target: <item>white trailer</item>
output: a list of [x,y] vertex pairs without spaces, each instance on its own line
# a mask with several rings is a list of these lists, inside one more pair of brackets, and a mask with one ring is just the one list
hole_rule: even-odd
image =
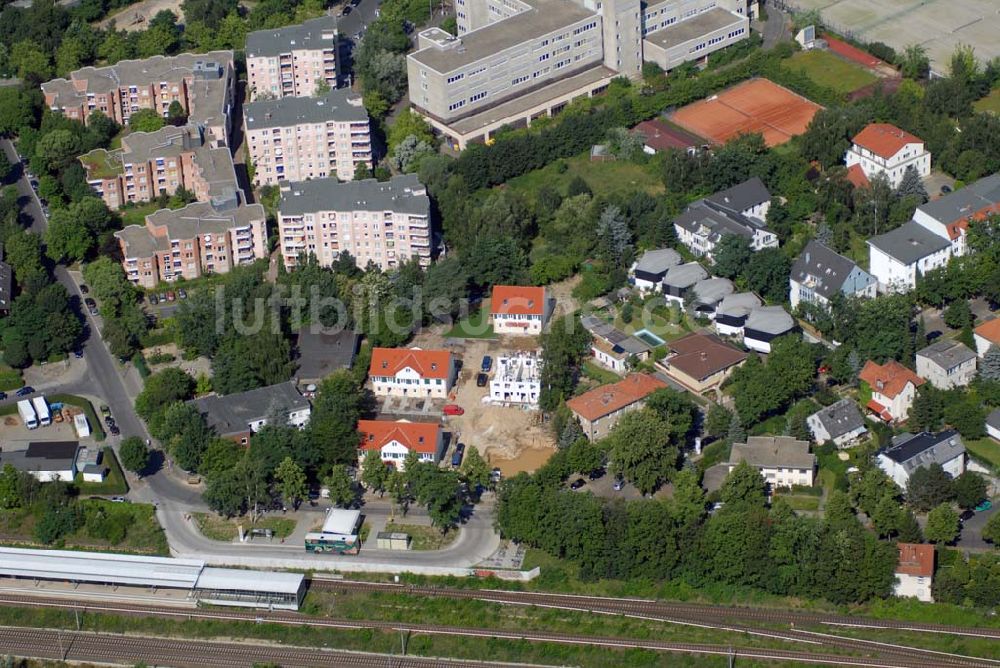
[[17,405],[20,416],[26,428],[30,430],[38,427],[37,417],[30,401],[26,399],[18,401]]
[[74,415],[74,427],[79,438],[85,438],[91,435],[91,430],[87,419],[85,415],[81,413]]
[[44,397],[33,397],[32,402],[40,426],[47,426],[51,424],[51,414],[47,403]]

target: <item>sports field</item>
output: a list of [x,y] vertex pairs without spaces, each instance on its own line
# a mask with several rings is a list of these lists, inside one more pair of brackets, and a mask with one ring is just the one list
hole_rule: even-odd
[[737,85],[705,100],[694,103],[677,110],[670,119],[683,128],[717,143],[723,143],[740,134],[761,133],[769,147],[783,144],[796,135],[803,133],[813,117],[822,107],[799,95],[766,79],[753,79]]
[[802,72],[817,84],[841,93],[849,93],[875,82],[878,78],[869,71],[828,52],[819,50],[812,50],[797,53],[787,60],[785,65],[788,69]]

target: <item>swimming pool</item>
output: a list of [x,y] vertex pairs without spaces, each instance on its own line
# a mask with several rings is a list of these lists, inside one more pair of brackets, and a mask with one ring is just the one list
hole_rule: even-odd
[[634,333],[634,337],[638,338],[653,347],[657,347],[665,344],[665,341],[645,328]]

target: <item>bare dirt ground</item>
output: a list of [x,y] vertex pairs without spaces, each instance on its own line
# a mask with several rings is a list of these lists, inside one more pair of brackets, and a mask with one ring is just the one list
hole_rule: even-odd
[[205,357],[198,357],[192,360],[183,360],[181,352],[175,344],[170,343],[144,349],[142,353],[147,360],[153,355],[160,353],[170,354],[176,357],[174,361],[161,364],[149,364],[151,371],[157,372],[169,367],[178,367],[195,378],[202,374],[212,377],[211,361]]
[[559,317],[580,310],[580,305],[577,299],[572,296],[572,290],[581,282],[582,278],[580,274],[577,274],[572,277],[563,281],[548,286],[549,297],[555,300],[555,307],[553,313],[553,317]]
[[[547,427],[541,423],[541,412],[509,407],[499,407],[481,403],[488,394],[488,387],[477,387],[475,379],[480,369],[482,357],[488,354],[494,358],[503,351],[532,350],[538,347],[537,341],[532,337],[501,337],[495,340],[467,339],[448,347],[462,362],[462,368],[449,400],[465,409],[464,416],[446,416],[447,427],[457,439],[468,446],[475,446],[493,466],[499,467],[505,476],[534,471],[548,460],[555,450],[556,444]],[[423,348],[444,348],[443,327],[422,330],[411,345]]]
[[106,28],[113,20],[118,29],[130,32],[145,29],[152,18],[159,12],[163,10],[168,10],[174,12],[182,22],[184,13],[180,10],[181,0],[145,0],[124,8],[117,13],[106,18],[97,25],[102,28]]

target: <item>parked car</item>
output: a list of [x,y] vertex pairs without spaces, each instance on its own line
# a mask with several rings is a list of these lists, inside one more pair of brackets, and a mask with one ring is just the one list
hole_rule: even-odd
[[99,313],[96,302],[93,298],[87,297],[84,301],[87,307],[90,314],[95,316]]
[[488,375],[485,373],[478,373],[476,379],[476,383],[477,387],[485,387],[488,383]]
[[461,465],[464,453],[465,445],[461,443],[456,445],[451,461],[451,465],[456,468]]
[[578,478],[569,486],[573,490],[577,490],[583,487],[586,483],[583,478]]
[[968,520],[975,516],[975,512],[972,510],[965,510],[959,515],[959,519],[961,523],[963,523]]
[[482,358],[481,369],[482,371],[487,373],[491,370],[492,366],[492,360],[491,356],[487,355]]
[[8,397],[7,393],[5,392],[0,391],[0,401],[6,400]]
[[85,295],[89,294],[89,287],[85,284],[80,284],[79,288],[81,293]]
[[992,507],[992,502],[989,500],[985,500],[975,507],[975,512],[984,512],[990,510]]
[[83,358],[84,354],[82,349],[81,348],[78,348],[74,349],[73,354],[75,358],[79,359]]
[[110,412],[110,408],[106,405],[101,405],[99,409],[102,415],[107,416],[111,414]]
[[348,5],[343,8],[343,9],[341,13],[341,16],[346,16],[351,13],[353,7],[349,5]]
[[29,386],[24,386],[16,391],[15,394],[16,397],[24,397],[32,394],[36,391],[33,387]]
[[159,303],[159,299],[156,294],[150,294],[148,300],[151,305],[156,305]]
[[31,178],[29,182],[33,190],[37,190],[39,186],[39,183],[37,179],[33,178]]
[[126,503],[128,502],[126,498],[122,496],[115,496],[111,498],[111,501],[117,503]]
[[619,478],[614,482],[613,487],[614,491],[621,491],[625,485],[625,481],[623,479]]
[[443,407],[443,412],[445,415],[458,416],[463,415],[465,411],[462,407],[455,404],[448,404]]
[[167,301],[167,297],[165,292],[160,292],[158,297],[160,302],[163,302]]
[[590,471],[589,476],[588,476],[590,480],[597,480],[601,478],[606,474],[606,470],[602,467]]
[[176,297],[175,293],[172,291],[168,291],[166,294],[167,300],[171,302],[175,301]]
[[952,192],[952,188],[948,185],[947,186],[946,184],[941,186],[940,192],[943,194],[947,194]]
[[177,295],[179,299],[186,299],[188,295],[184,289],[180,289],[177,291]]
[[120,434],[120,429],[114,424],[113,424],[108,427],[108,430],[111,434],[116,436]]
[[494,467],[491,472],[490,477],[490,481],[495,484],[501,482],[502,478],[502,473],[499,467]]

